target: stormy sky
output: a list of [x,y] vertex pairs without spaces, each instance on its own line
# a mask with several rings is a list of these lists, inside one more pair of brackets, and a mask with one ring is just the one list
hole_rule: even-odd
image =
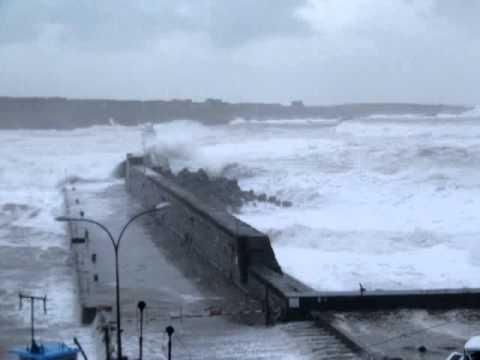
[[158,98],[192,98],[196,101],[211,97],[234,101],[288,102],[299,98],[310,104],[323,104],[353,102],[403,102],[480,104],[480,0],[167,0],[0,0],[0,95],[15,96],[50,96],[153,99]]

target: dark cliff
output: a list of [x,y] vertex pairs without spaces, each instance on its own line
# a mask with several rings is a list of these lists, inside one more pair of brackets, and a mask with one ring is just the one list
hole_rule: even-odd
[[216,124],[223,123],[239,118],[263,120],[268,119],[325,118],[340,118],[344,119],[375,114],[406,114],[435,115],[441,113],[449,113],[454,114],[464,112],[470,108],[459,106],[407,104],[349,104],[329,106],[306,106],[301,102],[297,101],[288,106],[277,104],[255,103],[229,103],[214,99],[210,99],[203,102],[194,102],[190,100],[150,101],[85,99],[47,98],[22,98],[0,97],[0,128],[7,129],[29,128],[38,129],[67,129],[114,123],[125,125],[135,125],[148,122],[161,122],[179,119],[188,119],[197,120],[207,124]]

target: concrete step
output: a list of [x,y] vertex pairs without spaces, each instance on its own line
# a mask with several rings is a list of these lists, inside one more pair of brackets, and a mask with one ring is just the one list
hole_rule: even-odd
[[[174,351],[176,359],[211,359],[215,358],[222,359],[301,359],[357,359],[358,357],[336,338],[317,326],[312,322],[302,322],[276,325],[271,327],[240,327],[223,322],[218,326],[214,326],[210,323],[203,327],[198,322],[195,326],[190,323],[176,333]],[[198,325],[202,327],[202,336],[196,336],[190,329],[198,328]]]

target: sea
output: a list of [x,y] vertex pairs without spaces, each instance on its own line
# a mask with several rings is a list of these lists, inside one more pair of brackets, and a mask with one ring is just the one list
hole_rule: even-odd
[[478,236],[480,229],[480,108],[475,109],[460,115],[417,116],[412,114],[396,115],[380,115],[346,120],[338,119],[254,120],[236,119],[228,124],[211,126],[190,120],[154,124],[147,144],[143,137],[145,126],[125,127],[116,124],[71,130],[0,130],[0,343],[0,359],[8,345],[25,335],[28,341],[29,314],[27,303],[19,310],[19,291],[48,296],[47,315],[40,306],[37,311],[39,331],[45,330],[46,337],[79,337],[88,349],[93,348],[91,333],[95,329],[79,326],[76,283],[65,226],[53,219],[64,212],[62,188],[66,178],[106,186],[120,182],[116,170],[127,153],[155,152],[167,157],[174,172],[185,168],[206,170],[211,176],[224,176],[237,179],[242,188],[292,202],[292,207],[280,207],[266,203],[251,203],[242,207],[237,216],[269,235],[277,258],[283,270],[319,290],[357,290],[360,283],[367,289],[411,289],[480,287],[480,256]]

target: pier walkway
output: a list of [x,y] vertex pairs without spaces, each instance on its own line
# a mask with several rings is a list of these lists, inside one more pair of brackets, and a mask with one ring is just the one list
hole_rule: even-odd
[[[164,230],[151,215],[147,215],[130,226],[120,246],[120,275],[125,351],[131,356],[137,354],[138,313],[135,306],[140,299],[147,302],[145,337],[145,351],[153,351],[161,360],[166,338],[163,330],[168,324],[175,327],[174,348],[177,359],[353,359],[374,354],[380,359],[386,354],[396,358],[431,360],[446,357],[453,349],[461,349],[465,341],[480,330],[476,325],[479,312],[473,309],[458,310],[462,307],[477,308],[478,290],[467,290],[411,292],[326,293],[311,292],[295,279],[285,275],[280,278],[271,270],[252,268],[250,275],[256,276],[274,292],[288,295],[288,299],[299,297],[298,307],[307,311],[309,320],[265,327],[263,306],[221,275],[193,252],[185,252],[185,248],[167,236],[162,236]],[[107,236],[97,227],[78,225],[75,232],[80,240],[88,230],[88,241],[72,245],[77,258],[81,288],[80,298],[86,308],[108,307],[114,304],[114,277],[113,248]],[[85,217],[94,219],[106,225],[115,236],[130,217],[144,209],[125,190],[123,182],[76,184],[73,192],[71,184],[67,193],[71,216],[79,216],[82,210]],[[397,310],[399,306],[416,308],[420,302],[431,300],[441,305],[438,310]],[[419,351],[424,346],[427,352]],[[92,254],[97,255],[93,263]]]
[[[163,331],[167,325],[173,325],[176,330],[173,338],[175,359],[354,359],[358,356],[343,342],[311,321],[294,322],[265,327],[262,304],[249,297],[235,286],[216,274],[192,254],[185,254],[174,245],[163,240],[161,228],[150,215],[146,215],[129,226],[120,246],[120,277],[124,352],[132,357],[138,355],[138,314],[135,306],[140,299],[147,303],[144,343],[144,353],[155,353],[150,359],[162,359],[166,337]],[[80,300],[86,308],[107,308],[114,305],[114,264],[113,248],[106,234],[98,226],[82,223],[71,223],[76,244],[72,244],[79,272]],[[142,209],[125,190],[123,183],[89,183],[68,185],[66,192],[69,216],[79,217],[82,211],[84,217],[93,219],[103,224],[116,236],[125,222]],[[87,311],[84,315],[86,321],[90,315]]]

